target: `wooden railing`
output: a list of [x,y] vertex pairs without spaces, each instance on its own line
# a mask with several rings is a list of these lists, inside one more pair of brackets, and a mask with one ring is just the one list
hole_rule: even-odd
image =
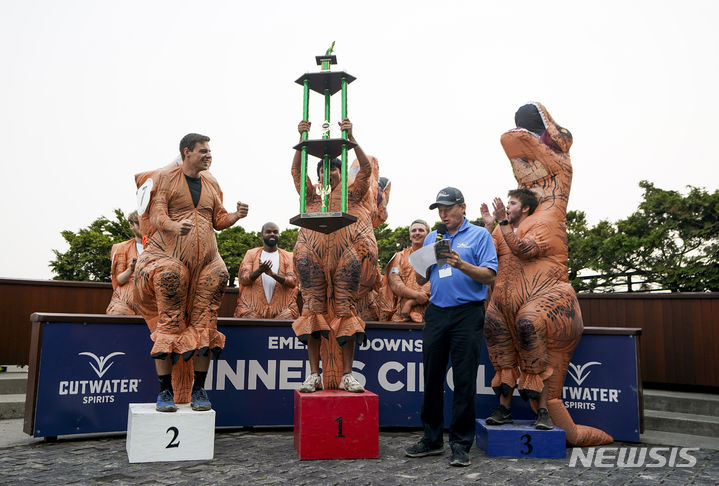
[[[719,293],[688,293],[666,294],[632,293],[628,294],[578,294],[586,327],[625,327],[642,329],[640,358],[643,382],[719,388]],[[0,279],[0,364],[27,364],[29,359],[30,341],[30,315],[34,312],[48,312],[90,314],[103,314],[111,295],[110,284],[102,283]],[[219,315],[230,318],[233,314],[237,296],[237,288],[227,288]]]
[[634,327],[642,329],[641,345],[640,349],[642,376],[643,382],[712,387],[719,387],[719,293],[612,293],[606,294],[578,294],[585,326],[604,327]]

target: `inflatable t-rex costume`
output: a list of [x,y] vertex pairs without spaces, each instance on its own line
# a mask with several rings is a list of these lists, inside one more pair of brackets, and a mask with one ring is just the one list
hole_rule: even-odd
[[276,283],[270,302],[267,301],[261,275],[253,281],[250,277],[251,273],[259,268],[263,247],[247,250],[238,272],[238,294],[237,305],[234,312],[234,317],[241,318],[282,319],[296,319],[299,314],[297,302],[297,290],[292,253],[277,248],[279,259],[279,268],[273,270],[277,273],[285,276],[285,284]]
[[[187,363],[173,367],[173,387],[176,403],[188,403],[193,379],[191,358],[195,352],[217,354],[224,348],[225,336],[217,330],[217,314],[229,274],[219,254],[213,229],[220,230],[230,226],[229,216],[222,204],[222,193],[216,180],[207,170],[201,173],[202,188],[199,202],[195,208],[180,163],[175,162],[166,167],[134,176],[139,189],[147,188],[147,196],[138,208],[141,230],[147,241],[144,251],[138,260],[135,271],[135,307],[148,325],[154,345],[151,351],[151,357],[164,356],[176,362],[181,355]],[[190,232],[180,236],[163,228],[172,220],[180,220],[193,217],[195,224]]]
[[111,299],[106,310],[106,314],[113,315],[136,315],[133,302],[134,298],[133,283],[131,279],[121,285],[118,280],[118,275],[126,270],[133,258],[137,258],[137,250],[135,238],[132,239],[119,243],[113,245],[111,251],[111,276],[113,291]]
[[[316,339],[321,335],[330,339],[328,344],[322,343],[323,380],[325,388],[332,389],[338,387],[342,372],[338,349],[333,340],[342,347],[353,337],[359,345],[365,341],[365,325],[357,310],[358,300],[374,288],[378,273],[377,264],[377,245],[373,230],[373,219],[385,210],[387,197],[383,198],[384,204],[378,202],[378,165],[376,159],[368,156],[368,163],[362,164],[347,192],[348,212],[358,217],[355,223],[328,234],[300,228],[293,254],[304,304],[302,314],[293,324],[293,329],[301,341],[307,342],[311,334]],[[306,190],[306,212],[318,212],[321,207],[321,197],[311,190]],[[330,193],[329,211],[339,211],[341,206],[341,191],[338,187]],[[300,193],[300,157],[294,157],[292,173],[296,188]],[[313,187],[308,177],[305,187]]]
[[[361,203],[362,208],[353,214],[359,218],[370,221],[373,229],[385,222],[388,216],[387,207],[391,190],[391,181],[383,177],[379,177],[379,167],[378,160],[373,156],[367,155],[372,166],[369,187]],[[363,263],[357,306],[358,312],[364,320],[378,320],[382,319],[383,309],[388,305],[384,302],[385,296],[382,292],[383,284],[381,270],[378,263],[372,269],[370,259],[365,259]],[[352,185],[360,168],[359,162],[356,158],[348,169],[348,186]],[[376,238],[372,230],[371,238],[376,246]]]
[[[389,311],[388,320],[395,322],[406,322],[410,321],[418,323],[424,322],[424,313],[430,302],[413,306],[411,312],[407,315],[403,314],[402,310],[408,300],[414,299],[408,295],[396,295],[392,290],[390,286],[390,273],[391,269],[396,268],[399,272],[399,276],[402,286],[413,292],[425,292],[429,298],[430,292],[430,284],[428,280],[424,285],[420,285],[416,282],[415,275],[415,271],[410,262],[409,258],[414,249],[411,246],[395,254],[387,265],[386,268],[384,285],[382,290],[389,304],[393,304]],[[400,290],[404,292],[407,290]]]
[[568,281],[568,250],[566,230],[566,211],[572,177],[572,169],[569,152],[573,137],[570,132],[556,124],[543,106],[537,102],[522,106],[517,113],[517,128],[502,134],[501,143],[510,161],[519,187],[529,188],[538,195],[539,204],[534,213],[526,218],[513,233],[503,236],[498,225],[493,234],[499,261],[499,268],[485,322],[485,333],[490,357],[496,372],[491,384],[496,393],[507,396],[518,382],[519,391],[524,398],[537,399],[543,390],[545,379],[548,390],[548,411],[553,422],[565,430],[567,442],[574,447],[612,443],[612,437],[598,429],[574,424],[560,398],[569,362],[582,334],[583,326],[579,304],[574,290]]

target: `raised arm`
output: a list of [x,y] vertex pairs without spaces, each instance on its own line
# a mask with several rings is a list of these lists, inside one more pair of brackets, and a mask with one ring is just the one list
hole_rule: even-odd
[[[513,254],[520,259],[525,260],[532,259],[541,256],[546,253],[546,245],[540,243],[547,241],[548,231],[544,224],[539,223],[534,225],[531,230],[526,233],[524,238],[517,237],[512,227],[508,224],[500,225],[500,230],[508,247]],[[506,220],[506,210],[500,198],[495,198],[493,203],[494,211],[494,216],[497,221]]]
[[[300,185],[301,177],[301,150],[296,150],[293,157],[291,172],[297,193],[301,194],[300,190],[301,184]],[[310,130],[311,122],[302,120],[298,125],[298,130],[300,134],[300,143],[302,140],[302,133]],[[306,200],[308,203],[311,199],[313,193],[312,188],[312,183],[307,173],[306,178]]]
[[230,213],[224,208],[222,191],[216,181],[206,180],[206,183],[210,185],[215,195],[215,198],[213,210],[213,226],[215,230],[220,231],[234,225],[238,220],[248,215],[248,207],[247,203],[237,202],[235,212]]
[[[359,201],[362,199],[369,188],[372,172],[372,165],[366,154],[364,152],[359,144],[354,147],[355,155],[360,165],[360,169],[356,177],[351,190],[352,196],[355,201]],[[341,130],[347,130],[348,134],[348,140],[352,142],[357,143],[353,133],[353,126],[349,119],[346,118],[339,123]]]

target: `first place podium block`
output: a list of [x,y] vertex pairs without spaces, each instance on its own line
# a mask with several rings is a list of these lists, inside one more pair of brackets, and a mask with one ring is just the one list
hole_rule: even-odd
[[352,393],[340,390],[329,390],[310,393],[301,393],[295,389],[294,402],[294,444],[301,460],[312,459],[340,459],[379,458],[378,435],[378,398],[376,394],[366,391],[362,393]]
[[476,438],[477,445],[491,457],[507,457],[518,458],[522,457],[541,458],[566,458],[566,439],[564,430],[555,426],[554,430],[538,430],[533,427],[531,420],[515,420],[513,424],[509,424],[497,426],[487,426],[484,419],[477,419]]
[[126,447],[130,463],[191,460],[212,460],[214,452],[215,411],[193,411],[189,404],[178,405],[177,412],[159,412],[155,410],[155,403],[135,403],[129,405]]

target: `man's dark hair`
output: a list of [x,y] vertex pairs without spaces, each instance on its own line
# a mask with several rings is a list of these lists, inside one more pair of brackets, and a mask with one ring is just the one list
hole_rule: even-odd
[[197,143],[205,143],[210,141],[210,137],[203,135],[195,133],[190,133],[185,135],[180,142],[179,149],[183,161],[185,157],[184,152],[184,148],[188,148],[189,151],[193,151]]
[[527,188],[520,188],[518,189],[511,190],[508,192],[508,196],[517,198],[520,202],[522,208],[525,207],[529,207],[529,215],[531,215],[537,207],[539,202],[537,197],[535,193],[531,190]]
[[[335,158],[330,160],[329,166],[330,172],[334,166],[335,167],[341,170],[341,160],[337,158]],[[320,160],[317,165],[317,174],[318,180],[323,167],[323,160]]]

